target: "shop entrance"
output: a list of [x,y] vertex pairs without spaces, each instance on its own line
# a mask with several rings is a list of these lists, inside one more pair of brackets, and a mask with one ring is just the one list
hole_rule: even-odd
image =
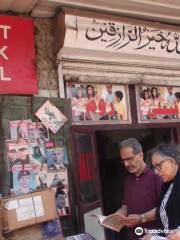
[[[149,129],[131,129],[129,130],[125,129],[113,131],[97,131],[97,147],[99,163],[100,179],[101,183],[103,207],[104,214],[107,215],[116,211],[121,205],[122,196],[124,181],[127,174],[126,170],[124,168],[120,163],[119,158],[119,154],[118,145],[121,141],[126,139],[130,137],[135,137],[141,142],[145,156],[145,160],[148,165],[147,153],[150,149],[162,141],[167,143],[176,141],[175,136],[174,138],[175,129],[171,128],[151,128]],[[106,239],[111,240],[117,240],[128,239],[126,230],[122,231],[119,235],[109,230],[106,230]]]

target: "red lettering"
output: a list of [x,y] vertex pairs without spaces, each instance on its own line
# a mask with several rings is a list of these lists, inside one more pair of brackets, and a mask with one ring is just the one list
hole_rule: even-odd
[[80,165],[79,163],[80,171],[80,181],[91,181],[96,179],[95,170],[95,163],[94,154],[92,153],[81,153],[80,158]]

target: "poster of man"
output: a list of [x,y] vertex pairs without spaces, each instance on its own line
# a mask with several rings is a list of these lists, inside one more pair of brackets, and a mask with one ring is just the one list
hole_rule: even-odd
[[156,86],[142,85],[136,87],[137,105],[138,114],[139,122],[150,122],[157,121],[161,122],[174,121],[180,121],[180,87],[166,86]]
[[102,123],[102,121],[106,121],[108,123],[122,123],[131,121],[129,101],[129,96],[128,89],[126,85],[118,85],[107,83],[108,84],[84,83],[79,84],[71,82],[66,83],[66,97],[71,99],[72,113],[72,117],[74,124],[78,124],[79,121],[81,124],[86,122],[91,123]]

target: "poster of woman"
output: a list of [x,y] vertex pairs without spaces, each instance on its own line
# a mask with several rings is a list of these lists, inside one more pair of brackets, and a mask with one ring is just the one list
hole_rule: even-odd
[[72,119],[74,124],[99,123],[103,123],[104,120],[107,123],[128,123],[131,121],[129,101],[129,96],[128,89],[126,85],[105,84],[87,83],[79,83],[67,82],[66,85],[66,97],[71,99],[72,113]]
[[137,107],[139,122],[154,122],[180,121],[180,87],[166,86],[155,86],[145,85],[141,85],[136,87]]

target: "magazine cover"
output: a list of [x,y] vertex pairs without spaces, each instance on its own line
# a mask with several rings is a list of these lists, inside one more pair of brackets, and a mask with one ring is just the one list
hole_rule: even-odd
[[28,140],[26,139],[19,139],[15,140],[8,140],[6,141],[7,157],[10,171],[14,165],[21,164],[26,164],[30,163],[30,157],[28,145]]
[[55,188],[59,186],[59,185],[68,186],[68,180],[67,169],[64,169],[62,170],[50,172],[47,173],[47,185],[48,187],[52,187]]
[[58,237],[59,240],[64,240],[63,235],[62,229],[59,218],[54,220],[50,221],[42,224],[42,227],[43,239],[47,240],[53,238],[54,240],[54,237]]
[[57,211],[60,217],[62,217],[70,215],[70,211],[69,196],[68,192],[66,187],[62,188],[61,186],[61,188],[57,187],[55,195],[56,201],[56,203]]
[[57,132],[67,120],[66,116],[63,115],[59,109],[48,100],[39,108],[39,109],[35,114],[42,122],[42,123],[45,127],[49,129],[55,134],[57,133]]
[[32,122],[29,124],[28,131],[28,139],[31,141],[35,141],[39,142],[40,141],[48,141],[48,136],[47,129],[43,126],[41,122]]
[[36,189],[35,177],[35,173],[32,171],[31,166],[31,165],[27,164],[29,165],[24,165],[23,169],[19,169],[19,170],[13,172],[13,186],[14,194],[17,195],[24,194],[35,191]]
[[29,142],[29,148],[30,158],[30,162],[31,164],[36,166],[36,165],[40,166],[46,163],[47,161],[45,149],[44,142],[41,141],[40,143],[34,142]]
[[65,167],[64,162],[65,154],[65,150],[64,146],[57,146],[55,142],[53,141],[48,141],[50,142],[45,142],[46,153],[47,161],[48,170],[55,170],[64,169]]
[[29,119],[25,120],[18,120],[10,121],[9,123],[10,129],[10,133],[11,139],[27,138],[28,138],[28,127],[31,122],[31,120]]
[[38,168],[38,172],[36,168],[36,173],[34,170],[35,174],[36,188],[38,190],[48,187],[47,186],[47,164],[44,164],[39,170]]

